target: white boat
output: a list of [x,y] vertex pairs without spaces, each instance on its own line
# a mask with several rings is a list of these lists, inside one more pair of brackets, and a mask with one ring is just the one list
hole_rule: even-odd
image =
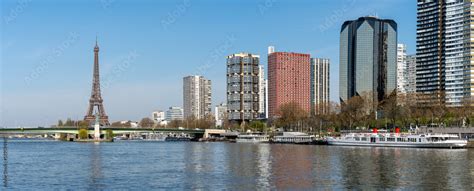
[[313,142],[315,137],[314,135],[309,135],[305,133],[299,132],[283,132],[283,134],[281,135],[274,136],[273,141],[275,143],[291,143],[304,144],[308,144]]
[[238,143],[266,143],[270,142],[270,137],[268,135],[254,134],[245,134],[243,135],[238,135],[236,141]]
[[467,140],[460,139],[458,135],[444,134],[414,134],[392,133],[349,133],[337,138],[331,137],[330,136],[327,140],[328,145],[362,146],[389,147],[402,147],[425,148],[461,148],[467,146]]
[[165,134],[161,133],[149,133],[147,134],[146,134],[144,139],[142,140],[149,141],[156,141],[160,142],[161,141],[165,141],[165,140],[167,136]]

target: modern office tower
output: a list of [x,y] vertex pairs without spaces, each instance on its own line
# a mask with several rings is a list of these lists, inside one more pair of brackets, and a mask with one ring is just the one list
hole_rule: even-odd
[[229,120],[238,122],[240,123],[258,118],[260,109],[260,98],[260,90],[259,86],[260,80],[259,73],[260,75],[259,55],[247,53],[230,54],[227,58],[227,98],[228,116]]
[[417,40],[416,63],[416,90],[418,95],[422,95],[421,103],[444,103],[448,106],[460,106],[465,99],[471,99],[474,94],[474,75],[470,74],[474,72],[472,65],[474,58],[471,53],[474,45],[473,40],[472,29],[473,5],[471,1],[465,0],[418,0],[417,7]]
[[259,109],[258,114],[259,112],[259,118],[266,118],[266,114],[265,113],[266,109],[265,100],[266,82],[265,80],[264,69],[263,65],[260,65],[259,68],[259,105]]
[[169,108],[166,112],[166,121],[171,122],[169,121],[178,120],[183,120],[183,109],[180,107],[169,107]]
[[223,125],[225,120],[227,120],[227,105],[225,103],[221,103],[215,107],[215,116],[214,114],[215,120],[215,126],[217,127],[221,127],[221,129]]
[[268,98],[269,118],[274,118],[279,116],[279,110],[281,105],[293,102],[298,104],[302,109],[309,113],[311,108],[310,88],[311,84],[310,75],[310,55],[306,54],[289,52],[273,52],[268,55]]
[[408,92],[408,69],[407,60],[406,45],[404,44],[398,44],[397,47],[397,89],[398,93],[405,94]]
[[407,66],[408,70],[407,75],[407,83],[408,81],[407,89],[407,93],[412,94],[416,92],[416,55],[408,55],[406,59]]
[[211,113],[211,81],[206,79],[202,76],[187,76],[183,78],[183,101],[184,117],[186,118],[193,117],[197,119],[203,119],[207,115]]
[[311,58],[311,112],[313,115],[326,114],[329,110],[329,75],[330,77],[329,70],[330,60],[322,58]]
[[397,25],[395,21],[391,20],[379,19],[375,17],[362,17],[358,19],[344,22],[341,28],[340,37],[340,73],[339,90],[340,100],[343,102],[356,95],[370,94],[375,104],[382,100],[396,89],[397,61]]

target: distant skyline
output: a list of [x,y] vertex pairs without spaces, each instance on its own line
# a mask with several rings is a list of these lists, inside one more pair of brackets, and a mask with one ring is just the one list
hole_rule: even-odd
[[86,1],[58,1],[7,0],[1,2],[0,101],[0,126],[48,126],[56,123],[58,119],[82,120],[86,112],[91,91],[93,62],[93,49],[97,35],[100,49],[99,57],[102,91],[105,109],[111,122],[121,120],[139,120],[143,117],[150,117],[153,110],[165,110],[171,106],[182,106],[182,77],[189,75],[202,75],[212,81],[212,107],[226,100],[226,56],[234,53],[247,52],[260,55],[260,62],[267,70],[267,47],[271,45],[278,51],[309,53],[314,58],[330,58],[330,100],[338,101],[339,53],[339,32],[343,22],[369,15],[376,15],[380,18],[396,20],[398,27],[398,43],[407,44],[407,54],[414,54],[416,42],[416,0],[304,0],[296,2],[289,0],[241,0],[223,1],[213,0],[195,1],[191,0],[169,1],[94,0]]

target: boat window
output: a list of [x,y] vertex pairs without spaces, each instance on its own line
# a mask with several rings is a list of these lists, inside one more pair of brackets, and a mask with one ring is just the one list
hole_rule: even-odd
[[421,142],[421,138],[420,137],[418,142]]
[[397,138],[397,142],[402,142],[402,138]]
[[379,140],[380,141],[385,141],[385,138],[384,137],[380,137]]
[[360,141],[360,138],[359,137],[355,137],[356,142],[357,141]]
[[362,137],[361,140],[362,141],[367,141],[367,138],[366,137]]
[[394,142],[395,140],[395,138],[387,138],[387,141]]

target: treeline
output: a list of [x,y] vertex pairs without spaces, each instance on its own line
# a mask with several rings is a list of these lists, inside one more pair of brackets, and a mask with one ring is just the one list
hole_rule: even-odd
[[364,93],[361,95],[353,97],[340,104],[332,102],[327,105],[327,112],[321,114],[311,115],[303,110],[295,103],[291,103],[285,104],[280,107],[280,117],[271,122],[273,126],[286,130],[316,132],[321,131],[325,132],[338,131],[342,129],[348,130],[355,129],[386,128],[390,129],[395,127],[399,127],[403,129],[414,128],[418,126],[455,127],[471,127],[474,120],[474,111],[473,102],[469,100],[465,100],[461,105],[454,107],[449,107],[441,101],[436,101],[426,102],[427,98],[426,96],[414,94],[408,94],[398,95],[395,93],[385,97],[381,102],[374,101],[372,93]]
[[198,119],[194,117],[190,117],[184,120],[173,120],[169,122],[165,125],[163,125],[159,123],[155,123],[155,121],[150,118],[146,117],[141,119],[139,123],[139,127],[148,128],[177,128],[181,127],[189,129],[194,129],[198,128],[201,129],[214,128],[215,124],[215,121],[213,116],[212,115],[208,115],[204,118],[200,119]]
[[[138,126],[144,128],[178,128],[180,127],[188,129],[207,129],[211,128],[228,129],[246,131],[248,130],[262,132],[267,131],[267,124],[263,121],[256,120],[242,125],[237,123],[233,123],[226,119],[224,119],[221,126],[216,126],[215,119],[213,115],[207,115],[205,118],[199,119],[192,117],[182,120],[173,120],[164,125],[157,123],[150,118],[146,117],[141,119]],[[113,125],[111,126],[120,127],[126,126],[130,124],[125,124],[119,122],[111,124]],[[226,117],[227,115],[223,116]]]
[[67,118],[65,121],[61,120],[58,120],[57,124],[52,126],[53,127],[87,127],[88,125],[89,124],[85,121],[81,120],[72,120],[71,118]]

